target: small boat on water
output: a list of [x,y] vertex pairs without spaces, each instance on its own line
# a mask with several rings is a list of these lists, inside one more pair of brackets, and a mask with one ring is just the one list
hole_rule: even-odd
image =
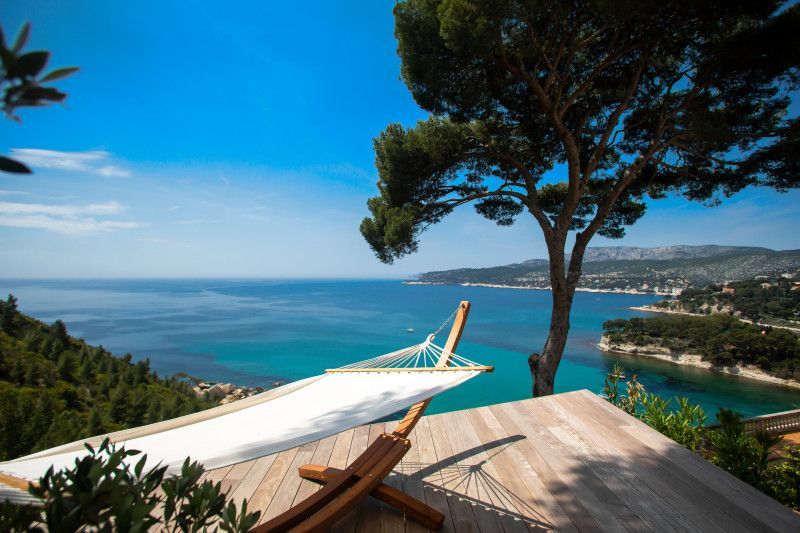
[[408,328],[405,330],[409,333],[414,333],[415,331],[415,329],[413,328]]

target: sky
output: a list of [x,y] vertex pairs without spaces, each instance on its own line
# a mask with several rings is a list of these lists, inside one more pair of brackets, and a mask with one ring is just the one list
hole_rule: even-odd
[[[547,255],[544,243],[531,217],[523,215],[512,228],[499,227],[464,207],[424,233],[418,253],[387,266],[377,261],[357,229],[367,212],[366,200],[377,193],[372,140],[391,121],[410,126],[427,115],[413,100],[400,77],[391,13],[394,1],[237,2],[0,0],[0,22],[6,35],[14,35],[24,20],[33,23],[28,49],[52,50],[50,67],[79,66],[81,72],[56,84],[70,95],[63,106],[20,110],[21,124],[0,119],[0,152],[29,163],[34,175],[0,174],[0,278],[136,277],[403,277],[430,270],[504,264]],[[621,240],[594,239],[593,245],[660,246],[678,244],[758,245],[778,249],[798,248],[799,194],[756,189],[738,194],[713,210],[673,198],[649,203],[647,215]]]

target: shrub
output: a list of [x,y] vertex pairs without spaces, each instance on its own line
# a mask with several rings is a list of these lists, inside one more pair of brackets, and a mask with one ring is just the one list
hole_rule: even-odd
[[166,467],[156,467],[145,470],[147,455],[142,456],[132,468],[128,460],[140,451],[115,448],[106,438],[98,449],[85,445],[90,453],[76,462],[73,468],[56,472],[51,468],[29,491],[43,501],[42,508],[7,504],[0,506],[0,531],[41,531],[43,526],[48,531],[68,532],[91,530],[101,531],[144,532],[155,526],[174,532],[197,532],[213,525],[226,532],[247,531],[258,522],[260,511],[248,513],[246,500],[242,500],[240,511],[234,502],[228,502],[219,482],[198,482],[204,471],[203,466],[187,458],[183,464],[180,475],[165,478]]
[[691,404],[687,398],[683,397],[677,398],[679,409],[670,411],[671,400],[666,400],[654,394],[645,393],[642,397],[643,410],[639,418],[644,422],[671,439],[693,451],[698,451],[704,440],[706,416],[704,411],[699,405]]

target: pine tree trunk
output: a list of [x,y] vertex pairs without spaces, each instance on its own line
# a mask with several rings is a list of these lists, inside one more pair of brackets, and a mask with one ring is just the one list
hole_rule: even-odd
[[558,291],[554,289],[552,295],[552,307],[549,333],[541,355],[535,354],[529,358],[529,362],[533,381],[533,396],[538,397],[553,394],[555,377],[566,343],[570,326],[569,319],[572,301],[572,291]]
[[580,275],[580,264],[582,263],[583,249],[578,250],[578,255],[573,249],[573,258],[569,266],[569,272],[565,272],[564,251],[563,245],[551,244],[549,251],[552,305],[549,333],[541,354],[534,353],[529,357],[528,361],[533,382],[532,391],[534,397],[544,396],[553,394],[555,377],[566,343],[570,327],[570,315],[576,283]]

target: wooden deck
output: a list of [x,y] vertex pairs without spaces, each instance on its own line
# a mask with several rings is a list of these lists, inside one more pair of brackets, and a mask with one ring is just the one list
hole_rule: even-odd
[[[800,517],[773,500],[693,454],[586,390],[553,396],[424,417],[410,436],[413,446],[387,482],[428,503],[446,515],[444,531],[469,532],[518,532],[536,530],[772,531],[800,531]],[[262,520],[275,516],[317,490],[318,486],[297,476],[297,468],[304,463],[326,464],[342,468],[359,455],[380,432],[393,430],[394,422],[359,427],[303,446],[230,467],[209,471],[207,478],[221,482],[237,501],[248,497],[250,509],[262,509]],[[335,525],[334,532],[416,532],[425,530],[370,497],[360,507]]]

